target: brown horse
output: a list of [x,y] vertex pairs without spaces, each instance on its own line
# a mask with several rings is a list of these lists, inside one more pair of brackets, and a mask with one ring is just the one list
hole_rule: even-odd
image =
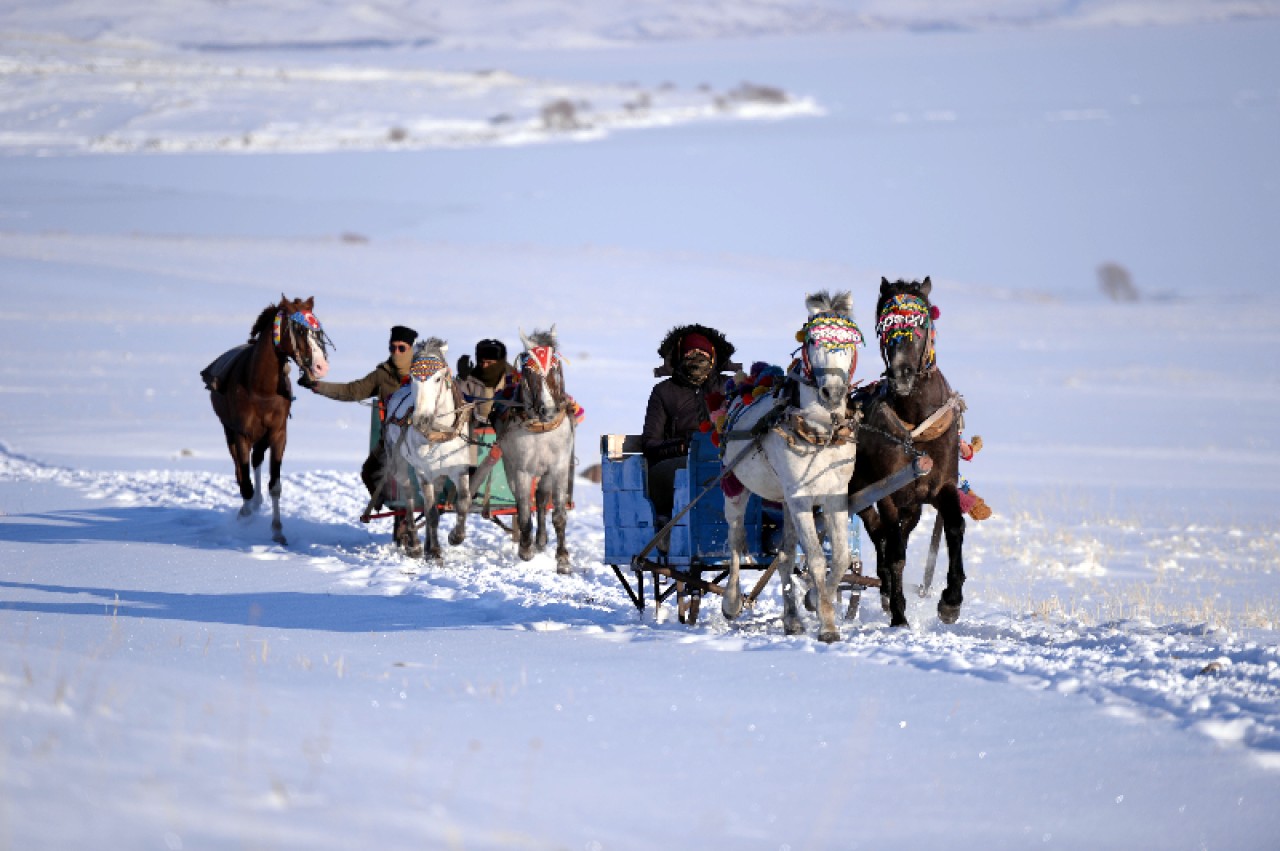
[[268,448],[271,453],[269,491],[272,501],[272,538],[283,546],[286,542],[279,514],[280,472],[287,439],[287,426],[292,400],[288,361],[292,360],[315,381],[323,378],[328,370],[326,351],[329,342],[313,312],[314,298],[304,300],[288,299],[282,295],[280,303],[264,309],[253,325],[248,343],[225,354],[205,372],[206,382],[211,383],[211,371],[218,372],[210,392],[212,406],[222,425],[244,503],[238,516],[249,517],[261,504],[261,465]]
[[933,505],[941,517],[949,558],[947,582],[937,607],[940,621],[954,624],[961,610],[965,577],[962,555],[965,522],[958,494],[958,460],[963,401],[951,388],[936,363],[934,320],[937,313],[929,299],[932,281],[927,277],[921,282],[882,280],[876,311],[881,353],[886,367],[883,379],[854,395],[853,402],[864,413],[857,440],[857,454],[850,494],[889,475],[911,462],[913,450],[925,452],[933,461],[932,471],[859,513],[875,547],[882,605],[891,617],[891,626],[908,626],[903,579],[908,538],[920,520],[923,504]]

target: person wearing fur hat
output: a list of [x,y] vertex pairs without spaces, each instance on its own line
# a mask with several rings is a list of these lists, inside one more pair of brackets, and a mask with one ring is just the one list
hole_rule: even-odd
[[727,368],[735,347],[718,331],[707,326],[694,324],[677,327],[668,332],[657,350],[665,365],[657,372],[671,376],[653,387],[648,401],[640,444],[648,463],[649,493],[660,525],[670,520],[674,498],[673,490],[676,471],[686,466],[689,441],[693,433],[710,417],[707,394],[722,390],[721,371]]
[[[409,381],[413,354],[412,349],[418,335],[413,329],[398,325],[391,328],[388,346],[390,355],[365,376],[350,382],[312,382],[304,374],[297,382],[320,396],[341,401],[358,401],[377,398],[380,406],[380,416],[388,398]],[[370,453],[362,468],[361,477],[377,507],[381,507],[381,486],[385,455],[381,442]]]
[[505,345],[497,339],[484,339],[477,343],[474,350],[475,357],[474,362],[464,353],[457,362],[456,374],[459,388],[468,402],[474,402],[473,421],[482,425],[489,422],[494,404],[494,397],[507,387],[513,369],[507,359],[507,350]]

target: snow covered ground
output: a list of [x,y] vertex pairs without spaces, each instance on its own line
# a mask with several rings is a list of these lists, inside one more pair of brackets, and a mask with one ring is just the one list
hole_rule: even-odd
[[[880,2],[562,3],[525,0],[490,10],[417,4],[112,4],[110,13],[80,1],[0,8],[0,847],[265,848],[871,848],[876,847],[1273,848],[1280,839],[1280,445],[1277,441],[1280,233],[1280,27],[1273,2],[982,2],[936,5]],[[932,599],[911,600],[912,629],[894,630],[867,604],[836,646],[782,636],[775,594],[734,625],[708,605],[698,628],[679,626],[670,608],[638,614],[604,563],[600,491],[580,480],[569,532],[575,576],[557,577],[549,555],[522,564],[497,528],[483,523],[438,566],[407,562],[388,547],[386,525],[358,523],[369,410],[302,394],[291,425],[283,501],[289,548],[271,545],[266,515],[241,523],[228,458],[197,374],[281,294],[309,296],[334,341],[333,378],[356,379],[375,364],[395,322],[449,339],[456,355],[480,339],[557,323],[569,360],[568,387],[587,409],[578,466],[593,462],[600,433],[637,431],[663,331],[684,320],[713,323],[750,359],[785,360],[809,289],[851,288],[864,330],[880,275],[934,279],[941,367],[969,402],[968,429],[988,446],[964,471],[996,513],[968,530],[966,604],[958,625],[939,625]],[[1142,300],[1115,304],[1098,290],[1095,267],[1110,260],[1129,268]],[[918,582],[926,536],[917,535],[907,572]],[[858,377],[877,374],[876,352],[864,349]],[[545,107],[574,103],[572,127]]]

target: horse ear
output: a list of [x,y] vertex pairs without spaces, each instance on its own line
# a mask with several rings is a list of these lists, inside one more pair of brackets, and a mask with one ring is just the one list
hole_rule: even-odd
[[853,302],[851,292],[845,291],[836,294],[832,301],[832,308],[838,313],[844,316],[852,316]]
[[447,361],[448,345],[447,341],[441,341],[439,347],[439,351],[442,359]]
[[300,305],[305,311],[310,312],[313,310],[314,306],[315,297],[311,296],[304,301]]
[[921,283],[920,288],[919,288],[922,295],[927,298],[931,291],[931,280],[930,276],[926,276]]
[[530,351],[535,347],[524,333],[521,327],[518,326],[518,333],[525,351]]
[[550,340],[551,339],[553,348],[558,348],[558,337],[556,331],[556,326],[553,322],[548,332]]
[[886,278],[882,276],[880,288],[882,295],[891,287],[890,283]]

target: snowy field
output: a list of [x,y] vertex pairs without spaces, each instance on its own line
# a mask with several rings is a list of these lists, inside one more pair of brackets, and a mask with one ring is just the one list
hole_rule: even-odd
[[[1280,337],[1280,162],[1280,4],[1265,2],[958,2],[714,2],[503,3],[500,12],[412,3],[146,4],[51,2],[0,7],[0,848],[790,849],[913,848],[1276,848],[1280,837],[1280,387],[1274,356]],[[865,331],[879,278],[928,276],[939,308],[939,365],[969,403],[968,426],[987,446],[963,471],[996,514],[967,528],[965,606],[957,625],[938,624],[934,599],[909,598],[912,628],[896,631],[868,600],[837,645],[782,634],[776,590],[733,625],[710,602],[697,628],[678,625],[671,607],[637,613],[605,563],[600,489],[579,479],[569,530],[574,576],[557,577],[550,554],[522,564],[498,528],[483,522],[437,566],[407,561],[388,546],[389,523],[359,524],[369,409],[301,393],[290,426],[283,507],[288,548],[272,545],[267,514],[241,522],[229,458],[197,373],[280,295],[316,297],[336,381],[360,378],[384,355],[387,327],[405,323],[468,351],[477,339],[557,324],[568,360],[567,386],[588,411],[577,444],[580,469],[595,461],[600,434],[638,432],[662,333],[688,320],[719,326],[747,361],[787,359],[808,290],[851,289]],[[1095,269],[1106,261],[1128,268],[1141,299],[1117,304],[1100,291]],[[907,580],[919,582],[927,534],[913,540]],[[878,374],[877,352],[863,349],[857,378]]]

